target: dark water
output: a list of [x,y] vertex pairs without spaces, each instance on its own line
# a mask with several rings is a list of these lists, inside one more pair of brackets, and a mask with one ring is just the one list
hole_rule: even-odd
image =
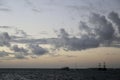
[[76,69],[78,70],[74,69],[67,70],[55,69],[0,69],[0,80],[120,80],[120,69],[110,69],[106,71],[100,71],[96,69]]

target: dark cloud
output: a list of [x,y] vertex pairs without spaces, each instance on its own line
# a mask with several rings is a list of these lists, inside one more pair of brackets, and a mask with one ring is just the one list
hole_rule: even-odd
[[91,30],[85,22],[81,21],[80,20],[80,24],[79,28],[81,31],[84,30],[87,32],[91,32],[89,31]]
[[[103,45],[101,46],[106,46],[108,47],[114,45],[113,47],[117,45],[117,44],[112,43],[116,41],[116,39],[115,30],[113,25],[106,17],[106,16],[100,14],[94,13],[92,13],[89,18],[89,19],[88,23],[84,22],[85,21],[80,21],[79,30],[80,34],[78,35],[81,35],[77,37],[73,36],[75,37],[71,37],[69,33],[64,29],[60,29],[58,38],[55,38],[48,42],[49,43],[53,44],[54,45],[56,49],[63,48],[65,50],[82,50],[91,48],[95,48],[100,46]],[[119,43],[119,39],[117,39],[118,44]],[[89,23],[89,27],[88,25]]]
[[14,51],[13,56],[14,54],[14,58],[19,59],[27,59],[26,55],[27,56],[30,56],[32,54],[29,54],[29,49],[21,47],[18,46],[18,45],[14,45],[9,48],[13,51]]
[[88,35],[92,34],[92,29],[85,23],[87,22],[80,21],[79,29],[80,31],[80,35]]
[[57,48],[59,48],[66,45],[67,42],[65,41],[68,41],[69,35],[65,30],[65,29],[62,28],[62,30],[61,28],[58,32],[60,33],[57,33],[58,38],[52,38],[47,40],[48,43],[53,44],[55,44],[53,45]]
[[39,46],[40,45],[34,44],[30,44],[29,47],[33,54],[36,55],[43,55],[48,52],[48,50]]
[[99,38],[103,40],[108,40],[113,39],[114,33],[114,29],[112,25],[112,23],[111,23],[107,20],[105,16],[99,14],[93,13],[92,14],[89,18],[89,21],[92,25],[93,23],[94,29],[94,31]]
[[11,47],[11,51],[12,50],[15,52],[26,53],[27,55],[28,50],[22,47],[18,47],[18,45],[15,45]]
[[65,30],[66,29],[61,28],[63,29],[60,29],[60,35],[59,33],[58,37],[66,39],[70,36],[69,35]]
[[80,38],[69,38],[69,41],[67,43],[67,49],[70,50],[79,50],[91,48],[95,48],[99,46],[99,42],[94,38],[91,38],[87,36],[85,36],[87,37],[83,36]]
[[110,12],[108,16],[109,19],[118,26],[119,34],[120,32],[120,18],[118,14],[119,13],[114,12]]
[[58,38],[54,38],[42,39],[29,39],[15,40],[14,42],[20,43],[31,44],[29,49],[31,49],[33,53],[34,51],[36,54],[40,53],[40,55],[42,50],[42,54],[43,53],[47,51],[43,49],[37,45],[32,45],[35,44],[53,44],[54,45],[56,49],[63,48],[61,47],[66,48],[63,50],[68,50],[66,49],[73,50],[79,50],[86,49],[92,47],[90,48],[96,47],[100,44],[99,43],[97,39],[91,36],[87,35],[83,35],[79,38],[75,37],[70,37],[69,34],[64,30],[66,29],[60,29],[59,33]]
[[11,39],[8,33],[6,32],[4,32],[0,35],[5,39],[10,40]]
[[10,44],[9,43],[11,38],[7,32],[4,32],[0,33],[0,46],[10,46]]

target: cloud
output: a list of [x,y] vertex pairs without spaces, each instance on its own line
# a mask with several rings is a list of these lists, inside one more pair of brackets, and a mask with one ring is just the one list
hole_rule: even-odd
[[[24,49],[26,48],[19,47],[16,45],[12,46],[11,49],[12,50],[14,51],[13,56],[14,54],[13,60],[14,58],[19,59],[28,59],[29,57],[34,58],[36,58],[37,57],[45,54],[48,53],[48,50],[37,45],[31,43],[29,46],[28,44],[28,48],[30,49]],[[31,52],[30,53],[30,51],[31,51]]]
[[14,58],[19,59],[26,59],[28,58],[24,55],[20,53],[19,54],[15,54]]
[[10,47],[10,50],[15,51],[13,52],[14,58],[19,59],[27,59],[26,55],[27,56],[30,56],[32,54],[29,54],[29,49],[21,47],[19,47],[18,45],[14,45]]
[[[113,24],[113,23],[109,21],[110,18],[115,24],[116,20],[115,18],[115,22],[113,18],[111,19],[111,13],[113,17],[113,13],[112,12],[109,14],[109,18],[106,18],[106,16],[96,13],[91,13],[90,17],[88,17],[88,22],[82,21],[81,20],[78,27],[79,33],[80,31],[79,36],[72,36],[63,28],[58,30],[57,38],[52,38],[40,39],[30,38],[30,40],[27,36],[29,35],[24,31],[19,29],[16,29],[15,37],[11,36],[6,32],[0,33],[0,45],[2,46],[11,44],[8,42],[14,42],[18,44],[21,43],[25,44],[29,46],[27,49],[22,47],[20,47],[17,45],[11,46],[11,47],[9,46],[11,50],[15,52],[15,57],[19,59],[23,59],[27,57],[28,56],[38,56],[43,55],[50,52],[49,51],[49,50],[45,48],[41,47],[40,48],[40,44],[50,44],[54,46],[56,48],[53,51],[57,49],[61,49],[61,48],[68,51],[69,50],[83,50],[87,49],[100,47],[101,45],[106,46],[113,46],[111,45],[117,46],[112,43],[115,41],[116,34],[115,36],[115,30]],[[1,26],[1,28],[9,28],[9,26]],[[120,42],[119,39],[118,42]],[[32,51],[31,52],[31,53],[28,52]],[[118,22],[117,24],[119,24]]]
[[102,40],[109,40],[113,39],[114,33],[115,32],[113,27],[112,23],[107,20],[105,16],[95,13],[91,13],[93,14],[89,17],[89,21],[92,25],[93,23],[94,29],[94,31],[97,36]]
[[16,36],[23,37],[27,37],[28,36],[26,32],[23,30],[17,29],[16,27],[16,29],[15,32],[16,30],[15,34]]
[[[116,40],[116,36],[115,34],[116,30],[115,30],[113,25],[108,19],[107,17],[106,19],[106,16],[99,14],[95,13],[91,13],[90,17],[88,17],[89,21],[87,23],[83,21],[80,21],[79,30],[80,34],[79,32],[79,36],[75,36],[71,37],[69,33],[64,29],[60,29],[59,32],[58,38],[54,38],[53,40],[49,41],[48,42],[48,43],[53,44],[56,49],[62,48],[66,50],[82,50],[92,48],[96,48],[102,46],[100,45],[108,47],[114,45],[113,48],[116,44],[117,46],[117,43],[113,43],[117,41],[119,43],[120,41],[118,40]],[[89,27],[88,25],[89,23]]]
[[80,22],[79,28],[80,32],[80,35],[88,35],[92,34],[92,29],[85,23],[87,22],[81,21]]
[[10,37],[8,33],[7,32],[3,32],[2,34],[1,32],[1,37],[5,39],[10,40]]
[[114,12],[110,12],[108,16],[109,19],[118,26],[119,34],[120,32],[120,18],[118,14],[119,13]]
[[[12,53],[4,51],[0,51],[0,60],[8,60],[21,59],[27,59],[26,56],[20,53]],[[12,55],[14,56],[9,56]]]
[[84,30],[88,32],[90,31],[88,30],[90,30],[88,26],[85,22],[81,21],[80,20],[80,24],[79,28],[80,30]]
[[40,45],[34,44],[30,44],[29,47],[33,54],[34,55],[45,55],[43,54],[48,53],[48,50],[39,46]]
[[9,41],[10,43],[11,38],[7,32],[4,32],[0,33],[0,46],[10,46]]
[[[12,42],[21,43],[28,44],[32,44],[30,43],[35,44],[49,44],[47,43],[48,39],[33,39],[35,38],[29,39],[30,38],[21,39],[22,38],[24,37],[12,36],[13,39]],[[19,39],[19,38],[20,38],[20,39]]]
[[8,12],[11,11],[10,9],[6,8],[0,8],[0,11]]
[[11,50],[15,51],[14,52],[27,53],[28,51],[28,50],[22,47],[18,47],[18,45],[15,45],[11,47]]
[[98,43],[97,39],[88,37],[87,35],[86,37],[84,36],[80,38],[70,38],[68,42],[67,43],[67,49],[70,50],[79,50],[91,48],[95,48],[99,46],[99,41]]
[[3,0],[0,0],[0,11],[7,12],[11,11],[12,10],[8,7],[9,6],[5,4],[7,3]]
[[0,28],[3,28],[8,29],[12,27],[8,26],[0,26]]
[[66,30],[62,28],[62,29],[59,30],[59,33],[57,33],[58,38],[52,38],[47,40],[48,45],[49,44],[53,44],[56,48],[59,48],[66,45],[66,41],[68,40],[69,36],[69,34],[65,31]]
[[3,57],[8,56],[9,53],[4,51],[0,51],[0,57]]
[[59,33],[58,37],[62,38],[66,38],[65,39],[69,37],[69,34],[65,31],[66,30],[62,28],[61,30],[60,28],[60,35]]
[[[12,36],[10,35],[6,32],[0,32],[0,44],[1,48],[3,46],[7,46],[7,48],[8,48],[12,51],[14,52],[9,54],[13,55],[14,56],[9,56],[8,57],[9,53],[4,51],[0,52],[0,57],[8,56],[7,57],[7,58],[14,59],[27,59],[28,57],[29,55],[29,57],[36,56],[44,55],[44,54],[49,52],[48,50],[39,46],[38,45],[41,44],[46,44],[46,40],[44,39],[33,39],[35,38],[30,39],[26,36],[28,36],[27,33],[22,30],[7,26],[0,26],[0,28],[8,29],[11,28],[14,30],[14,29],[16,30],[16,34],[12,35]],[[32,44],[29,46],[29,50],[28,47],[25,48],[21,47],[17,46],[19,45],[15,45],[11,46],[12,43],[20,44],[22,43],[27,45]],[[35,44],[39,44],[37,45],[33,45]],[[31,51],[32,53],[29,52]]]
[[49,34],[45,31],[41,31],[40,34],[45,35]]
[[50,43],[52,44],[57,48],[64,48],[66,50],[80,50],[85,49],[98,47],[99,45],[99,44],[98,40],[93,37],[87,35],[83,35],[79,38],[75,37],[69,37],[69,34],[64,30],[66,29],[60,29],[60,35],[56,40],[55,38],[53,42]]

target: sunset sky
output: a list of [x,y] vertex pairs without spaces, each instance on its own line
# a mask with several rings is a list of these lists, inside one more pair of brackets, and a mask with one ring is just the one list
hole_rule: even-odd
[[0,68],[58,68],[68,66],[74,68],[74,67],[79,68],[85,68],[98,67],[98,64],[106,62],[107,67],[112,68],[120,68],[120,0],[0,0]]

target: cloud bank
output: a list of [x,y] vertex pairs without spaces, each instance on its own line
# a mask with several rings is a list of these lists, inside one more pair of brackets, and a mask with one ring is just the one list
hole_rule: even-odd
[[[0,35],[0,46],[6,46],[14,53],[11,53],[3,51],[0,52],[0,57],[10,56],[8,55],[10,54],[14,55],[14,58],[21,59],[25,59],[29,56],[39,56],[44,55],[50,52],[49,50],[52,49],[51,51],[62,49],[66,50],[67,51],[74,51],[79,50],[77,51],[84,50],[92,48],[96,48],[101,46],[108,47],[119,47],[120,41],[120,33],[120,18],[118,14],[119,13],[114,12],[110,12],[107,16],[101,14],[95,13],[90,13],[92,14],[88,17],[88,21],[83,21],[82,19],[79,23],[78,29],[79,31],[79,36],[71,36],[71,33],[70,33],[66,30],[63,28],[59,29],[57,32],[57,37],[55,38],[38,39],[32,38],[28,38],[27,34],[25,31],[17,29],[17,31],[15,28],[16,33],[13,35],[9,35],[9,33],[5,32],[1,32]],[[12,43],[23,44],[27,45],[26,48],[20,47],[17,45],[15,45],[11,46]],[[54,47],[49,49],[41,47],[40,45],[50,45]],[[8,26],[1,26],[0,28],[11,28]],[[117,36],[115,33],[117,32],[117,34],[118,34]],[[18,36],[21,35],[21,37]],[[118,32],[116,31],[117,30],[118,30]],[[17,37],[12,37],[15,36]]]
[[[112,43],[115,42],[117,37],[115,34],[116,30],[114,25],[113,27],[114,22],[118,27],[118,31],[119,30],[120,22],[119,24],[120,20],[120,19],[117,13],[113,12],[112,12],[108,14],[108,17],[105,16],[97,13],[91,13],[91,14],[88,19],[88,22],[80,21],[79,30],[80,34],[79,32],[79,37],[73,36],[74,37],[70,37],[69,33],[64,29],[60,29],[59,32],[60,35],[58,37],[58,39],[57,39],[50,44],[52,44],[57,48],[55,49],[59,48],[63,48],[69,50],[80,50],[92,48],[96,48],[100,46],[108,46],[108,47],[112,45],[116,45]],[[119,43],[119,40],[116,42]],[[118,34],[120,34],[119,32]]]

